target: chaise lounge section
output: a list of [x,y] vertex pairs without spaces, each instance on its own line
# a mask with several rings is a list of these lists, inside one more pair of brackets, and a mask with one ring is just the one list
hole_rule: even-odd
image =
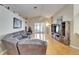
[[45,55],[46,53],[46,46],[47,46],[45,41],[44,41],[37,39],[32,39],[30,40],[23,40],[19,42],[18,43],[18,47],[21,55]]

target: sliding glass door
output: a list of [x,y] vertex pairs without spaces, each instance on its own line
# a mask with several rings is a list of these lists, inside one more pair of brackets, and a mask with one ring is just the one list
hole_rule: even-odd
[[36,23],[34,24],[35,34],[35,39],[38,39],[45,40],[45,27],[44,23]]

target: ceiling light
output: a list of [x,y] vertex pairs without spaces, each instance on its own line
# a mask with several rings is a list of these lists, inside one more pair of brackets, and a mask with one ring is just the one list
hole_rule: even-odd
[[35,5],[34,9],[38,8],[36,7]]
[[47,22],[46,25],[47,26],[51,25]]

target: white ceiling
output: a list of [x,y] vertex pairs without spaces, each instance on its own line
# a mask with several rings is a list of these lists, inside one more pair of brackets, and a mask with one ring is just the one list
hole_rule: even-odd
[[[64,6],[64,4],[8,4],[7,6],[11,7],[10,8],[10,10],[14,11],[19,14],[23,17],[32,16],[52,16]],[[34,7],[37,7],[35,10]]]

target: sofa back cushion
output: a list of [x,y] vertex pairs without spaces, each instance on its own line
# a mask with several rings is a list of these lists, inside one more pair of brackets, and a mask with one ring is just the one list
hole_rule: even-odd
[[3,39],[1,40],[7,40],[14,39],[16,42],[16,40],[20,40],[23,39],[22,33],[23,35],[24,31],[25,30],[17,32],[16,32],[5,35]]

